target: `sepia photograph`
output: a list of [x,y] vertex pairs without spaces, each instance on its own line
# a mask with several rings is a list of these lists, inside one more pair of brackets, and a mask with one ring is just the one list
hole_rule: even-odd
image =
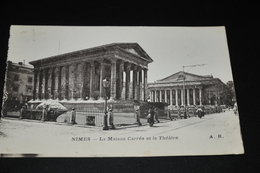
[[195,27],[139,27],[51,26],[11,25],[5,76],[0,124],[0,151],[1,157],[22,157],[26,156],[41,157],[137,157],[217,155],[244,154],[244,150],[241,132],[238,108],[230,61],[227,36],[225,26]]

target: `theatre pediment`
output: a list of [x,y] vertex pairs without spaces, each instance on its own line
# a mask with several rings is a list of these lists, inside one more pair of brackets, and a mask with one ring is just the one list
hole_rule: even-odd
[[180,72],[178,72],[172,75],[157,81],[155,81],[159,83],[170,82],[179,82],[183,80],[183,77],[185,77],[185,81],[197,81],[204,80],[213,79],[213,77],[211,76],[202,76],[189,73],[185,72],[184,74],[181,70]]

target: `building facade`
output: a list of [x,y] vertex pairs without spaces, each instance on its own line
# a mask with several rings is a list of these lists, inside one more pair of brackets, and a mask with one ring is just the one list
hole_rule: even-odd
[[20,105],[25,105],[27,102],[33,98],[33,91],[34,85],[33,87],[34,76],[33,67],[25,64],[21,62],[17,63],[14,63],[8,60],[7,64],[5,86],[4,91],[5,103],[8,111],[9,110],[18,109],[22,106]]
[[147,76],[148,64],[153,61],[145,51],[136,43],[115,43],[77,51],[50,57],[30,62],[30,64],[34,66],[34,86],[33,96],[34,102],[46,99],[56,99],[62,102],[95,102],[104,100],[105,94],[105,89],[103,86],[102,81],[107,77],[110,81],[110,86],[107,95],[109,101],[115,101],[136,100],[145,101],[147,97],[146,93],[147,87]]
[[219,79],[215,78],[211,75],[205,76],[197,75],[185,72],[180,71],[172,75],[160,80],[158,80],[153,83],[148,83],[148,90],[150,98],[150,102],[163,102],[169,104],[170,107],[176,107],[184,105],[190,106],[191,105],[219,105],[223,104],[224,92],[227,86]]

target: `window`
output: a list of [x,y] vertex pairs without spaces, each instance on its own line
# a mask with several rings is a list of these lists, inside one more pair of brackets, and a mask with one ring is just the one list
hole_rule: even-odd
[[32,86],[27,86],[27,93],[31,93],[32,91]]
[[28,77],[28,83],[32,83],[32,77]]
[[14,77],[14,81],[19,81],[19,75],[15,75]]
[[13,85],[13,91],[18,92],[19,87],[15,85]]

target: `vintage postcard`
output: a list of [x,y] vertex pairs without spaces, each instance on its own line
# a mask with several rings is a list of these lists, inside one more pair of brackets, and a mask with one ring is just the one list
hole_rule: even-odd
[[10,28],[9,47],[6,68],[0,126],[0,152],[2,157],[125,157],[211,155],[243,154],[244,150],[240,127],[238,108],[232,74],[226,34],[224,26],[214,27],[108,27],[22,26],[15,25]]

